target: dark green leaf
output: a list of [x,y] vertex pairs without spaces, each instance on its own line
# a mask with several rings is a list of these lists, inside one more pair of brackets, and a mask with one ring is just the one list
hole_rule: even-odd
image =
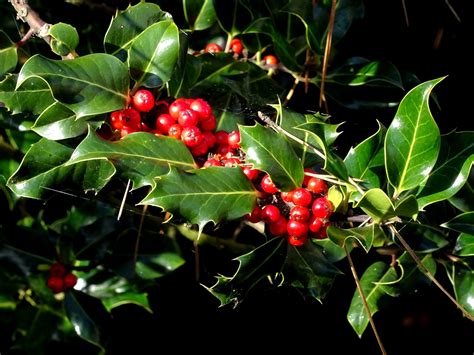
[[54,53],[55,53],[61,56],[65,56],[70,53],[75,51],[75,49],[79,43],[79,36],[76,29],[72,26],[68,24],[62,23],[56,23],[50,27],[49,33],[51,37],[50,45]]
[[256,203],[256,193],[252,185],[243,173],[240,167],[232,168],[210,167],[210,168],[194,170],[187,173],[181,173],[173,168],[168,175],[162,176],[154,190],[140,203],[157,206],[167,211],[178,213],[194,224],[198,224],[201,230],[209,222],[218,223],[224,220],[231,220],[239,218],[251,211]]
[[474,234],[474,212],[470,211],[470,212],[463,213],[453,218],[449,221],[442,224],[441,226],[458,232],[470,234]]
[[196,167],[192,156],[183,142],[166,136],[162,136],[158,137],[152,134],[145,132],[139,132],[130,134],[115,142],[106,141],[102,139],[90,128],[88,135],[75,149],[68,164],[73,164],[84,161],[89,161],[109,159],[121,174],[133,181],[133,186],[135,189],[147,185],[154,186],[156,177],[166,174],[169,170],[169,166],[174,166],[183,169],[191,169]]
[[79,136],[87,132],[88,124],[85,119],[80,119],[76,120],[75,114],[65,106],[58,102],[56,102],[44,110],[35,122],[31,129],[42,137],[52,140],[61,140]]
[[330,226],[327,231],[328,237],[335,243],[342,247],[347,243],[349,244],[351,243],[350,239],[354,239],[363,247],[366,252],[368,252],[372,246],[373,242],[376,238],[380,238],[380,235],[383,233],[379,226],[375,224],[372,224],[367,226],[345,229],[338,228],[334,226]]
[[[360,280],[361,287],[366,299],[371,315],[375,314],[379,309],[379,300],[388,292],[386,283],[391,283],[397,280],[397,271],[392,267],[390,267],[383,262],[379,261],[369,266],[362,276]],[[358,290],[356,289],[347,315],[347,319],[360,338],[369,323],[369,319],[365,308]]]
[[232,37],[234,37],[241,32],[242,28],[244,28],[240,26],[245,26],[251,19],[252,15],[248,8],[242,5],[241,0],[213,0],[213,3],[216,14],[217,19],[221,28]]
[[[329,262],[334,263],[343,259],[347,256],[344,249],[327,237],[323,239],[313,239],[313,243],[314,243],[322,249],[323,253],[326,257]],[[351,250],[351,246],[348,246],[348,249]]]
[[462,256],[474,256],[474,236],[473,234],[461,233],[457,239],[456,244],[453,251],[455,255]]
[[18,58],[17,57],[17,49],[16,45],[15,45],[4,31],[0,30],[0,79],[5,74],[12,71],[16,67]]
[[178,268],[184,264],[185,260],[179,255],[175,253],[171,252],[164,252],[159,254],[153,255],[140,254],[135,267],[136,272],[138,276],[144,279],[152,279],[159,278]]
[[18,77],[17,88],[23,84],[26,80],[32,77],[40,77],[47,81],[55,98],[75,113],[78,118],[91,115],[96,115],[124,108],[128,101],[129,79],[127,67],[118,59],[110,55],[98,53],[88,55],[71,60],[63,61],[51,60],[39,55],[32,56],[23,66]]
[[137,36],[134,40],[129,50],[128,64],[129,64],[131,76],[135,81],[137,87],[142,86],[153,88],[161,86],[169,80],[177,62],[179,53],[179,34],[177,26],[170,20],[164,20],[150,26]]
[[283,7],[281,11],[287,12],[293,15],[300,20],[303,25],[305,29],[305,36],[306,44],[315,52],[322,55],[321,46],[322,39],[317,31],[316,21],[314,21],[313,12],[313,7],[311,3],[307,1],[303,0],[293,1],[288,1],[287,6]]
[[204,30],[212,26],[216,20],[216,14],[212,0],[183,0],[184,15],[192,31],[197,31]]
[[241,146],[246,154],[246,160],[254,165],[255,168],[265,171],[271,176],[272,180],[278,188],[284,191],[288,191],[301,186],[303,181],[304,173],[302,164],[296,155],[293,149],[284,136],[275,132],[256,123],[254,127],[240,126]]
[[418,187],[428,176],[436,162],[440,147],[440,136],[439,129],[432,116],[429,107],[429,99],[432,89],[443,79],[441,78],[423,83],[411,90],[403,99],[392,122],[387,131],[385,139],[385,162],[388,179],[395,189],[395,195],[399,195],[403,191]]
[[196,82],[200,74],[201,68],[200,61],[195,56],[188,54],[187,37],[184,33],[180,32],[179,45],[180,43],[180,51],[175,70],[168,83],[170,96],[175,97],[190,97],[192,96],[190,92],[191,88]]
[[451,278],[454,286],[455,295],[458,302],[473,316],[474,316],[474,271],[460,263],[453,263],[452,268],[452,274]]
[[114,166],[106,160],[98,160],[75,164],[66,164],[73,151],[72,149],[54,141],[42,139],[40,141],[32,145],[30,149],[25,156],[20,166],[13,176],[11,176],[7,184],[13,192],[20,196],[32,198],[41,198],[48,193],[51,188],[60,189],[63,185],[71,182],[76,184],[85,190],[90,190],[99,191],[106,185],[115,172]]
[[474,169],[471,169],[468,179],[462,187],[455,195],[448,199],[449,203],[458,209],[463,212],[468,212],[474,210],[474,187],[473,189],[474,181]]
[[474,162],[474,132],[451,132],[453,133],[441,136],[441,147],[439,156],[437,161],[427,180],[421,186],[417,194],[418,203],[422,209],[429,204],[447,199],[453,196],[460,190],[467,180],[472,166]]
[[107,311],[99,299],[90,296],[82,292],[73,290],[66,293],[64,301],[65,311],[75,330],[78,336],[102,348],[105,346],[109,335],[109,330],[111,323],[111,318]]
[[24,82],[15,89],[17,85],[17,75],[8,75],[0,84],[0,100],[13,114],[29,112],[36,114],[40,113],[55,101],[53,97],[50,89],[46,81],[38,77],[32,77]]
[[353,207],[359,207],[373,219],[377,223],[384,221],[396,216],[395,209],[392,202],[382,189],[375,188],[371,189],[364,193],[360,199]]
[[[402,279],[395,286],[400,292],[405,294],[410,293],[416,292],[419,287],[424,284],[428,284],[432,281],[420,270],[417,264],[409,254],[406,250],[397,260],[400,268],[402,269]],[[431,253],[427,253],[422,255],[418,255],[421,262],[427,269],[433,275],[435,275],[437,270],[436,263]]]
[[[360,184],[367,189],[380,188],[382,184],[384,175],[383,144],[385,132],[385,129],[382,124],[378,122],[379,127],[376,133],[373,134],[355,147],[350,149],[344,160],[344,162],[350,176],[354,178],[363,180],[364,181]],[[354,192],[353,195],[360,197],[360,192]]]
[[231,277],[220,276],[215,284],[211,287],[207,288],[214,296],[220,300],[222,306],[231,303],[235,305],[239,304],[245,297],[250,290],[260,281],[269,275],[272,276],[281,271],[287,254],[287,243],[285,238],[272,238],[272,239],[250,252],[235,259],[239,262],[239,267],[235,274]]
[[287,257],[284,264],[283,271],[285,275],[285,280],[291,283],[294,287],[302,288],[309,292],[313,297],[320,301],[324,298],[329,291],[334,281],[335,277],[341,273],[324,255],[321,249],[314,244],[309,242],[300,247],[289,246]]
[[119,11],[112,20],[104,39],[104,43],[106,52],[116,56],[125,61],[127,57],[127,50],[138,35],[148,27],[157,22],[167,19],[171,19],[171,15],[169,13],[162,11],[158,5],[151,3],[141,2],[136,5],[130,6],[125,11]]
[[419,209],[417,201],[414,195],[408,195],[403,198],[395,202],[395,213],[397,216],[408,217],[414,219],[416,219]]
[[408,223],[404,225],[402,233],[404,234],[407,241],[414,251],[421,253],[431,253],[437,250],[441,249],[449,244],[445,234],[441,231],[430,226],[425,224],[415,223]]
[[218,106],[222,111],[217,118],[218,120],[216,128],[216,131],[222,130],[227,132],[231,132],[239,129],[239,125],[243,125],[245,122],[245,116],[241,108],[240,102],[235,94],[230,93],[222,98],[223,102],[218,104]]

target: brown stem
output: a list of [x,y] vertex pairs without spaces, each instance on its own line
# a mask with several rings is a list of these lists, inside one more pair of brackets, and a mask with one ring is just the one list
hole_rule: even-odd
[[[29,24],[30,29],[27,34],[31,31],[35,35],[43,39],[49,44],[51,40],[51,36],[49,34],[49,29],[51,25],[42,20],[39,16],[29,5],[27,0],[9,0],[9,1],[15,9],[17,13],[17,18]],[[30,34],[27,38],[29,38]],[[22,40],[23,40],[26,36]]]
[[331,50],[333,30],[334,30],[334,25],[336,12],[337,0],[332,0],[332,2],[329,20],[327,36],[325,49],[323,61],[322,73],[320,91],[319,105],[320,107],[324,104],[327,112],[327,104],[325,96],[325,81],[327,72],[327,68],[329,60]]
[[354,280],[358,291],[362,301],[369,320],[371,326],[377,341],[382,354],[385,355],[387,354],[380,337],[377,330],[370,311],[365,295],[363,291],[353,262],[349,252],[346,245],[344,245],[345,252],[347,257]]

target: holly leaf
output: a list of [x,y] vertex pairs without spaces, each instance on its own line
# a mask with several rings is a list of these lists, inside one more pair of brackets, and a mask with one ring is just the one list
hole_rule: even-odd
[[231,277],[219,276],[216,283],[211,288],[205,288],[220,301],[222,306],[232,303],[236,306],[243,300],[251,289],[263,279],[269,275],[273,275],[280,272],[284,264],[287,252],[287,243],[285,239],[276,237],[256,248],[250,252],[236,258],[239,263],[239,266],[235,274]]
[[111,317],[99,299],[90,296],[82,292],[72,290],[68,292],[67,291],[64,300],[64,305],[66,313],[77,335],[91,343],[96,345],[103,349],[104,349],[106,343],[109,335],[111,323]]
[[76,29],[72,26],[68,24],[64,23],[56,23],[50,27],[49,32],[51,39],[50,45],[54,53],[55,53],[61,56],[65,56],[70,53],[75,51],[75,49],[79,43],[79,36]]
[[455,293],[456,299],[464,308],[468,312],[474,317],[474,306],[472,300],[474,297],[474,271],[466,266],[460,263],[453,263],[452,265],[450,278],[453,284]]
[[252,14],[246,6],[244,6],[240,0],[213,0],[213,3],[216,14],[217,20],[222,30],[229,34],[232,38],[239,34],[242,30],[245,25],[249,22],[252,17]]
[[460,256],[474,256],[474,235],[472,234],[462,233],[458,236],[453,252],[454,254]]
[[173,75],[171,77],[168,83],[169,93],[171,97],[192,97],[190,92],[191,88],[196,82],[200,74],[201,68],[201,63],[194,55],[187,54],[188,48],[188,39],[187,35],[181,32],[179,40],[180,47],[180,51]]
[[135,38],[129,50],[128,63],[131,75],[134,80],[137,87],[144,86],[150,88],[159,87],[168,81],[171,77],[178,59],[180,45],[179,44],[179,34],[178,29],[174,22],[170,20],[164,20],[152,25],[147,28]]
[[[395,286],[399,291],[399,292],[404,294],[416,292],[421,284],[430,284],[431,282],[429,278],[420,270],[417,264],[406,250],[397,260],[399,266],[403,271],[401,280]],[[431,253],[428,252],[425,254],[418,255],[421,262],[432,275],[435,275],[437,270],[436,262]]]
[[471,168],[474,163],[474,132],[453,132],[441,137],[441,144],[440,153],[437,161],[427,180],[420,186],[417,197],[421,209],[430,204],[447,199],[455,195],[465,184],[470,174]]
[[42,139],[36,143],[33,144],[26,154],[17,170],[8,180],[7,185],[14,193],[20,196],[38,199],[42,198],[52,189],[70,188],[71,183],[79,186],[86,190],[100,191],[108,182],[115,173],[115,169],[113,165],[105,160],[98,160],[74,164],[66,164],[73,153],[72,149],[57,142],[46,139]]
[[39,114],[50,105],[55,102],[54,98],[46,81],[38,77],[32,77],[21,84],[17,86],[18,75],[8,75],[0,84],[0,101],[14,114],[29,112],[35,114]]
[[[354,178],[363,180],[360,184],[369,190],[373,188],[380,188],[383,182],[384,171],[383,148],[383,144],[385,133],[385,127],[378,121],[379,126],[377,132],[370,136],[355,147],[351,147],[349,151],[344,159],[344,163],[350,176]],[[361,196],[358,191],[352,193],[352,198],[356,199]]]
[[387,176],[390,183],[395,189],[395,196],[402,192],[419,186],[428,176],[436,162],[440,148],[440,136],[439,129],[434,120],[429,108],[429,99],[432,89],[444,78],[440,78],[423,83],[411,90],[402,100],[395,116],[387,131],[385,138],[385,163]]
[[186,20],[192,31],[199,31],[204,30],[212,26],[216,20],[216,14],[212,0],[183,0],[183,5],[184,15]]
[[17,52],[17,47],[15,44],[8,36],[4,31],[0,30],[0,78],[5,74],[14,70],[17,64],[18,59]]
[[278,188],[284,191],[289,191],[301,186],[304,178],[304,173],[302,164],[291,146],[288,142],[282,135],[275,132],[256,123],[255,126],[250,127],[246,126],[239,126],[241,138],[241,148],[245,151],[247,162],[252,163],[254,168],[265,171],[270,175],[272,180]]
[[337,275],[342,274],[326,257],[318,246],[309,242],[300,247],[289,246],[286,260],[283,267],[283,271],[285,275],[285,279],[297,288],[302,288],[308,292],[313,297],[320,301],[327,295]]
[[470,234],[474,235],[474,212],[470,211],[471,212],[466,212],[461,214],[442,224],[441,226],[458,232]]
[[395,207],[390,199],[383,190],[376,188],[369,190],[363,194],[359,201],[353,207],[359,207],[374,220],[375,223],[379,223],[385,220],[387,220],[396,216]]
[[339,228],[331,225],[328,229],[327,232],[329,239],[343,248],[346,243],[350,245],[351,239],[355,239],[355,241],[363,247],[367,253],[370,249],[374,241],[382,236],[384,232],[380,229],[380,225],[372,224],[367,226],[344,229]]
[[135,39],[140,33],[153,24],[163,20],[172,19],[170,14],[161,10],[159,6],[152,3],[141,2],[133,6],[130,5],[125,11],[118,11],[114,18],[113,17],[105,35],[104,42],[105,51],[119,58],[124,62],[127,58],[127,51]]
[[231,220],[239,218],[251,211],[256,203],[256,193],[252,185],[243,173],[240,167],[233,168],[211,167],[204,169],[198,169],[184,173],[173,169],[166,175],[161,177],[156,187],[139,203],[161,207],[164,210],[174,213],[178,213],[192,223],[199,225],[201,230],[209,221],[216,224],[224,220]]
[[[392,293],[387,283],[392,283],[397,280],[397,271],[392,267],[390,267],[383,262],[379,261],[369,266],[365,271],[360,280],[361,289],[365,296],[372,317],[379,309],[379,302],[384,295]],[[356,289],[351,302],[347,315],[347,319],[359,337],[361,337],[369,323],[369,318],[358,289]]]
[[66,164],[75,164],[79,162],[109,159],[123,176],[132,180],[134,190],[146,185],[155,186],[155,178],[168,173],[170,165],[182,169],[191,169],[196,167],[192,156],[183,142],[166,136],[162,136],[158,137],[152,134],[145,132],[138,132],[127,135],[118,141],[112,142],[103,140],[90,128],[88,135],[76,148],[72,154],[70,161]]
[[40,77],[48,83],[55,99],[62,103],[76,114],[77,118],[105,113],[124,108],[128,101],[129,80],[128,69],[122,62],[113,56],[101,53],[87,55],[66,61],[52,60],[39,55],[33,55],[23,66],[18,76],[17,89],[26,81],[33,77]]
[[437,229],[429,225],[418,223],[406,223],[403,229],[403,233],[407,241],[411,245],[412,249],[419,253],[431,253],[435,251],[439,250],[443,248],[449,244],[445,234],[439,229]]

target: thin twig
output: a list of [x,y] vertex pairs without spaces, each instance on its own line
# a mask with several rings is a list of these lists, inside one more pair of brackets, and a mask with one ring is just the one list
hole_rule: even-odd
[[119,211],[117,216],[117,220],[120,220],[124,207],[127,195],[128,194],[131,180],[129,179],[128,179],[126,187],[121,203]]
[[[337,0],[332,0],[332,3],[330,13],[326,43],[323,61],[322,73],[320,91],[319,105],[320,107],[325,103],[326,105],[325,90],[325,80],[327,72],[327,68],[329,60],[331,49],[334,26],[336,11],[337,4]],[[327,106],[326,109],[327,112]]]
[[407,9],[405,1],[406,0],[402,0],[402,6],[404,13],[405,20],[407,28],[408,26],[409,28],[409,21]]
[[133,265],[135,266],[137,262],[139,249],[140,241],[142,233],[144,221],[148,207],[148,205],[144,205],[143,207],[138,229],[137,234],[133,257]]
[[402,245],[412,258],[418,266],[421,271],[446,295],[452,303],[453,302],[456,306],[456,307],[460,309],[464,316],[466,316],[469,320],[474,321],[474,317],[466,311],[462,305],[456,301],[456,299],[443,287],[429,270],[425,266],[421,261],[414,251],[408,244],[405,240],[392,224],[388,226],[393,235],[395,235]]
[[461,23],[461,20],[459,16],[455,10],[450,3],[449,0],[445,0],[445,2],[448,7],[451,11],[459,23],[460,21]]
[[365,295],[363,291],[353,262],[349,252],[346,245],[344,243],[344,248],[350,267],[354,280],[366,312],[371,326],[379,346],[382,354],[385,355],[387,354],[380,337],[377,330],[370,311]]

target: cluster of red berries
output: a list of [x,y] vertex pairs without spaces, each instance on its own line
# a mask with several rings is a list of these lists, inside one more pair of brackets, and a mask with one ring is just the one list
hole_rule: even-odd
[[59,293],[67,290],[72,288],[76,285],[77,281],[77,277],[71,272],[66,268],[64,264],[57,262],[50,265],[49,271],[50,275],[47,281],[47,287],[51,289],[53,293]]
[[328,187],[325,181],[313,176],[315,172],[310,169],[305,169],[306,174],[303,182],[303,186],[288,192],[279,191],[268,174],[264,174],[260,179],[256,178],[254,181],[255,187],[264,193],[263,197],[260,202],[246,218],[253,223],[264,221],[270,234],[274,236],[285,236],[290,244],[296,246],[301,246],[310,238],[322,239],[327,237],[326,231],[330,223],[329,219],[334,209],[332,204],[327,197]]

